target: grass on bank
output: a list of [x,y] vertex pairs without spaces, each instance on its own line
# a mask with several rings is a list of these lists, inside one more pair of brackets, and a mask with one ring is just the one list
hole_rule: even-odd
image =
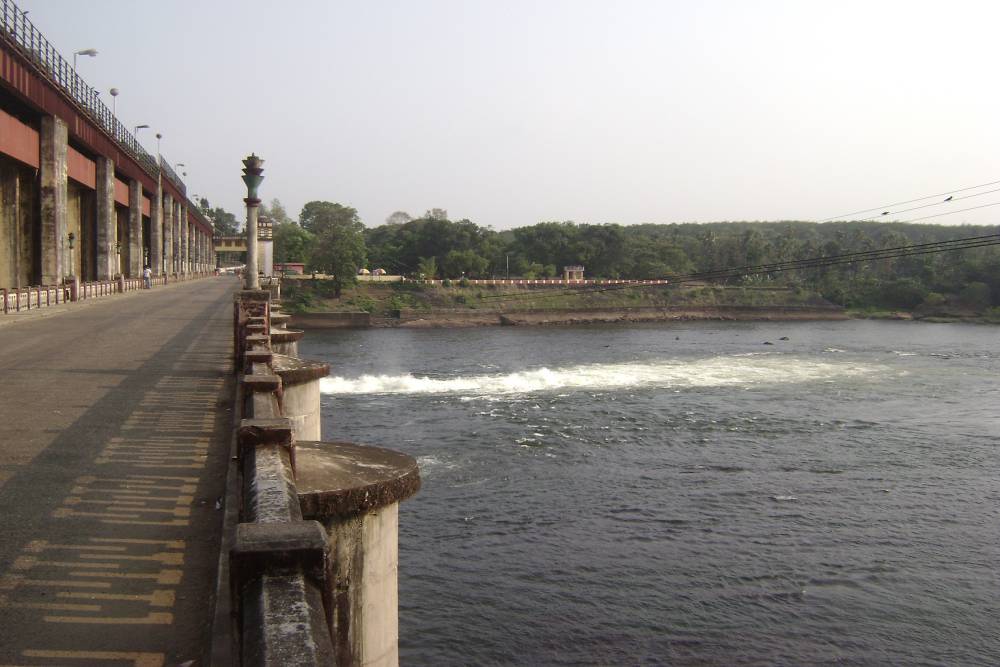
[[797,306],[830,306],[828,302],[815,293],[795,288],[723,286],[712,285],[662,286],[594,291],[561,290],[552,286],[466,285],[456,282],[449,285],[432,285],[412,282],[402,283],[360,283],[344,290],[340,298],[336,298],[333,286],[328,280],[307,280],[284,281],[282,289],[284,303],[291,312],[367,312],[377,317],[398,317],[401,311],[425,312],[463,310],[482,310],[508,313],[538,310],[575,310],[655,307],[694,308],[720,306],[780,307]]

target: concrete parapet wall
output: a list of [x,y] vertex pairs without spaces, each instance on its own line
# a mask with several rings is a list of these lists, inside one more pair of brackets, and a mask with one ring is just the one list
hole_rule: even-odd
[[398,503],[419,490],[420,480],[416,460],[406,455],[374,447],[320,441],[320,379],[330,371],[326,363],[305,361],[283,353],[300,339],[303,332],[271,327],[270,291],[241,291],[234,306],[237,368],[242,375],[236,443],[235,487],[227,495],[239,504],[235,525],[228,526],[230,591],[239,634],[233,643],[243,665],[398,665]]

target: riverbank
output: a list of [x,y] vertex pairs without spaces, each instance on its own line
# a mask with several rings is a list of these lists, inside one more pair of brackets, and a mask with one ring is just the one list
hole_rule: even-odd
[[358,285],[335,298],[324,281],[296,281],[285,292],[285,301],[292,316],[291,325],[300,328],[357,328],[380,327],[428,328],[545,325],[692,320],[836,320],[848,318],[843,309],[808,291],[783,287],[736,287],[701,285],[583,289],[568,287],[448,286],[407,283],[384,285]]

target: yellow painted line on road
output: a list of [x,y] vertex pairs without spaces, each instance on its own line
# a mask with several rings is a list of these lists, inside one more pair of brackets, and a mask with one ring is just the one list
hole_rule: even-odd
[[94,559],[107,558],[121,560],[153,561],[171,565],[179,565],[183,563],[183,553],[173,552],[163,552],[145,556],[125,555],[87,554],[81,554],[80,557],[85,559],[90,558]]
[[100,617],[52,616],[44,616],[43,621],[57,623],[70,623],[112,625],[169,625],[173,623],[173,614],[168,612],[151,612],[144,617],[112,617],[104,616]]
[[165,660],[165,654],[160,653],[140,652],[79,651],[35,650],[24,650],[21,655],[31,658],[46,658],[76,660],[127,661],[135,667],[163,667]]
[[62,598],[81,599],[147,602],[152,606],[157,607],[172,607],[175,603],[175,592],[168,590],[157,590],[148,595],[129,594],[95,593],[85,593],[61,591],[56,593],[56,597]]
[[23,609],[34,609],[50,611],[67,611],[98,612],[102,609],[101,605],[89,604],[57,603],[20,602],[10,600],[0,594],[0,607]]
[[114,519],[106,518],[100,520],[100,523],[122,525],[134,525],[157,526],[185,526],[189,525],[189,521],[185,519],[172,519],[160,521],[150,520],[142,520],[136,519],[132,520],[126,519]]
[[89,538],[91,542],[106,543],[138,544],[145,545],[160,546],[170,549],[178,549],[183,550],[186,546],[185,540],[154,540],[127,538],[113,538],[93,537]]
[[75,561],[63,561],[45,560],[32,556],[18,556],[12,565],[12,569],[17,570],[28,570],[38,566],[61,567],[85,567],[99,569],[120,569],[120,564],[116,563],[91,563]]
[[109,551],[122,552],[126,551],[126,547],[122,546],[106,546],[84,545],[61,544],[51,543],[46,540],[32,540],[23,550],[34,553],[39,553],[47,549],[56,550],[79,550],[102,551]]
[[111,498],[127,500],[131,498],[142,500],[149,502],[159,502],[177,505],[191,505],[194,501],[193,495],[186,494],[168,497],[162,496],[133,496],[130,494],[112,494]]
[[182,575],[181,570],[161,570],[160,572],[152,573],[103,572],[99,572],[77,571],[68,573],[72,576],[83,577],[103,577],[111,579],[154,579],[158,584],[165,585],[176,585],[180,583]]
[[145,479],[163,481],[176,481],[191,484],[197,484],[200,480],[195,477],[169,476],[151,475],[134,475],[133,478],[138,479]]
[[103,513],[95,512],[84,512],[67,508],[59,508],[54,510],[52,516],[56,518],[91,517],[102,518],[110,517],[129,518],[139,519],[139,515],[135,513],[119,512],[107,512]]
[[76,496],[72,496],[64,499],[64,504],[69,505],[76,505],[84,503],[115,506],[136,507],[145,507],[147,502],[133,501],[110,501],[94,499],[86,499]]
[[21,575],[7,575],[0,578],[0,589],[9,590],[22,586],[56,587],[79,588],[110,589],[113,584],[106,582],[76,581],[52,579],[30,579]]

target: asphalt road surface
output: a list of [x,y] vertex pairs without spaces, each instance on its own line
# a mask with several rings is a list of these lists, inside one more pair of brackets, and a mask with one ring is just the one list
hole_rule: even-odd
[[238,284],[230,276],[180,283],[22,314],[0,315],[0,630],[0,665],[153,665],[203,664],[208,648],[223,511],[217,502],[224,494],[233,390],[231,371],[232,295]]

